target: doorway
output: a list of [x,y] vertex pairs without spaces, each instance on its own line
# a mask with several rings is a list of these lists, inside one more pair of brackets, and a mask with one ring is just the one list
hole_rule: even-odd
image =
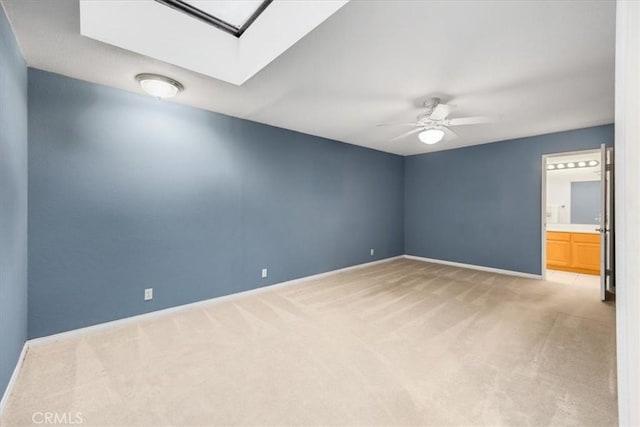
[[615,293],[613,264],[613,158],[612,149],[603,145],[600,150],[589,150],[542,155],[542,273],[543,279],[561,283],[597,288],[602,301],[613,299]]

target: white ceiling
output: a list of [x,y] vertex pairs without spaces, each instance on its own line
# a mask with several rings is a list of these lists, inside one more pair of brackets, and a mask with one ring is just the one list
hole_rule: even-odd
[[[2,0],[29,66],[140,93],[133,76],[142,72],[162,73],[182,82],[186,88],[174,101],[226,114],[402,155],[421,153],[613,122],[615,3],[611,1],[351,1],[240,87],[80,36],[78,0]],[[458,107],[449,117],[473,115],[502,116],[497,123],[454,128],[461,138],[428,146],[420,143],[415,135],[398,141],[389,140],[408,128],[376,127],[377,123],[414,121],[425,98],[435,95]]]

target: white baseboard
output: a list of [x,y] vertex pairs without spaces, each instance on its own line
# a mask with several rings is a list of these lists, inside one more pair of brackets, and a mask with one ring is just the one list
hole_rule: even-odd
[[142,314],[106,322],[81,328],[32,339],[26,341],[31,346],[37,346],[115,328],[134,323],[139,321],[162,317],[179,312],[192,310],[207,305],[215,304],[269,291],[279,288],[289,286],[324,277],[389,261],[403,258],[403,255],[397,256],[347,267],[283,282],[249,290],[177,306]]
[[5,407],[8,401],[20,371],[29,346],[28,342],[25,342],[23,346],[17,362],[9,381],[0,401],[0,419],[2,415]]
[[90,326],[32,339],[27,341],[28,346],[37,346],[119,327],[145,320],[162,317],[175,313],[196,309],[206,305],[220,303],[284,287],[289,286],[324,277],[397,259],[404,258],[448,265],[507,275],[536,279],[543,278],[538,275],[454,262],[408,255],[401,255],[371,262],[360,264],[279,283],[249,290],[182,305],[106,322]]
[[534,279],[538,279],[542,280],[542,276],[533,274],[509,270],[500,269],[476,265],[443,260],[422,257],[410,255],[404,255],[404,258],[440,264],[476,270],[494,273],[514,276],[527,278]]

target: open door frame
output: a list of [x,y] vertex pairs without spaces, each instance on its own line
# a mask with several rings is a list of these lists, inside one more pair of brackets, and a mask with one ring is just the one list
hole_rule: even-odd
[[601,147],[601,205],[600,228],[599,226],[601,251],[600,262],[600,294],[602,302],[615,299],[615,255],[614,246],[615,242],[614,225],[614,157],[613,148],[602,144]]
[[[602,144],[600,149],[588,149],[575,151],[561,152],[545,154],[541,156],[541,229],[541,276],[542,280],[546,280],[547,271],[546,262],[547,257],[546,250],[546,215],[547,181],[547,172],[546,165],[549,158],[564,156],[578,155],[588,153],[595,153],[600,152],[602,156],[609,149],[611,162],[613,162],[613,149]],[[602,263],[603,261],[603,254],[602,233],[601,236],[601,297],[604,302],[603,294],[609,301],[613,296],[612,292],[605,293],[602,289],[603,273]],[[601,187],[604,181],[605,163],[603,160],[601,163],[602,172],[601,179]],[[611,235],[613,236],[613,205],[611,205],[611,216],[609,216],[611,223]],[[611,203],[613,203],[613,178],[611,180]],[[610,262],[614,263],[613,252],[613,246],[611,248],[612,257]],[[601,222],[600,229],[604,228],[602,223],[603,215],[601,215]],[[612,284],[616,282],[613,281],[613,267],[611,267],[612,275]],[[614,241],[612,236],[610,241],[612,246]],[[611,177],[613,177],[613,168],[611,169]],[[601,189],[601,198],[604,192]]]

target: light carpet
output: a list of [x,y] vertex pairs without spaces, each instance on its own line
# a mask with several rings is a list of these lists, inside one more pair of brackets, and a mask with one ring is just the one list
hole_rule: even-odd
[[30,348],[1,421],[7,427],[33,425],[42,412],[81,416],[82,426],[337,425],[429,425],[596,426],[617,425],[615,361],[615,305],[599,301],[597,287],[532,280],[405,259],[400,259],[199,307],[103,331]]

